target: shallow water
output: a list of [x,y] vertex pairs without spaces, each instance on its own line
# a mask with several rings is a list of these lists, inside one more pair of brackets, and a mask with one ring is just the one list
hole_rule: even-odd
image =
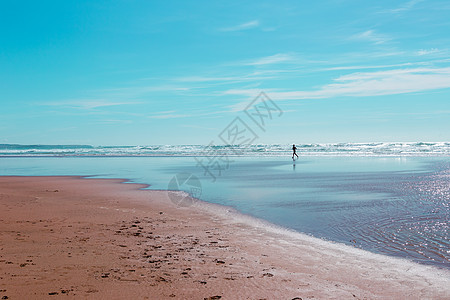
[[[448,234],[450,210],[450,157],[330,157],[303,157],[294,164],[289,158],[275,157],[234,157],[227,167],[222,170],[214,170],[215,181],[202,169],[193,157],[42,157],[0,158],[0,175],[93,175],[106,178],[127,178],[134,182],[150,184],[152,189],[167,189],[169,183],[179,172],[197,175],[201,184],[201,200],[234,207],[240,212],[264,219],[270,222],[318,237],[355,246],[373,252],[406,258],[422,263],[450,269],[450,243]],[[192,187],[185,185],[184,189],[189,192]]]

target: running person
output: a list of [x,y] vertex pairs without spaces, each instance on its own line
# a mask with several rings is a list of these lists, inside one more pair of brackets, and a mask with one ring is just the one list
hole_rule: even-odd
[[292,147],[293,153],[292,158],[294,161],[294,154],[298,159],[298,156],[296,152],[297,149],[294,143]]

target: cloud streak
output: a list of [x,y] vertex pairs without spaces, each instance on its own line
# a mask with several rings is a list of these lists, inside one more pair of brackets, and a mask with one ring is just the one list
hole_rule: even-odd
[[73,100],[45,103],[41,105],[48,106],[54,106],[74,108],[88,110],[104,107],[118,106],[123,105],[129,105],[140,104],[140,102],[123,102],[112,101],[101,99],[85,99],[81,100]]
[[392,39],[383,34],[378,33],[374,30],[368,30],[361,33],[353,35],[350,39],[356,40],[367,41],[372,43],[376,45],[383,44],[391,40]]
[[221,31],[228,32],[241,31],[250,29],[255,28],[260,26],[260,22],[257,20],[253,20],[251,21],[234,26],[230,27],[222,28]]
[[432,48],[430,49],[422,49],[418,51],[417,50],[417,55],[421,56],[425,55],[436,54],[441,52],[442,51],[436,48]]
[[398,7],[399,8],[391,9],[384,12],[393,13],[400,13],[411,10],[415,5],[419,3],[425,1],[423,0],[411,0]]
[[[412,69],[398,69],[386,71],[370,72],[359,72],[341,76],[333,80],[333,83],[327,84],[316,90],[310,91],[286,91],[270,90],[270,96],[275,100],[317,99],[339,97],[360,97],[390,95],[418,92],[450,88],[450,68],[416,68]],[[225,94],[232,95],[238,95],[253,96],[257,91],[253,89],[236,89],[226,91]]]
[[147,118],[154,119],[171,119],[182,118],[191,117],[191,115],[181,114],[159,114],[161,115],[156,115],[150,116]]
[[294,60],[293,59],[292,55],[280,53],[278,54],[260,58],[252,62],[246,64],[248,65],[252,65],[257,66],[273,64],[285,62]]

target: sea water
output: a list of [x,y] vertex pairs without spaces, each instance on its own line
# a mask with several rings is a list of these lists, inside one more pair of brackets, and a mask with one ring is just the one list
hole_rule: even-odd
[[[160,145],[138,146],[102,146],[80,145],[32,145],[0,144],[0,156],[116,156],[183,156],[214,155],[219,152],[226,152],[231,155],[238,153],[238,155],[279,156],[289,156],[291,152],[291,145],[279,144],[266,144],[222,146],[218,145],[207,147],[203,145]],[[382,143],[346,143],[324,144],[301,144],[296,146],[298,153],[304,156],[310,155],[333,156],[337,154],[341,156],[395,156],[399,155],[404,156],[423,156],[450,155],[450,142],[410,142]]]
[[[189,174],[199,179],[195,194],[203,201],[232,207],[242,213],[268,221],[275,224],[320,238],[346,244],[373,252],[409,259],[421,263],[450,269],[449,217],[450,213],[450,157],[444,155],[420,157],[411,155],[405,156],[302,156],[295,162],[288,156],[262,156],[254,153],[229,158],[226,163],[210,172],[201,166],[212,157],[158,156],[89,156],[69,155],[46,157],[37,156],[17,157],[0,157],[0,175],[76,175],[106,178],[126,178],[132,182],[149,184],[149,189],[173,189],[172,179]],[[192,193],[192,186],[180,184],[179,188]]]

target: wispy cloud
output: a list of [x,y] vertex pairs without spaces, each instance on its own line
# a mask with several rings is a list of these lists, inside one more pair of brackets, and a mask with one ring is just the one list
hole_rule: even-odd
[[260,22],[257,20],[253,20],[251,21],[234,26],[224,28],[220,29],[221,31],[230,32],[235,31],[239,31],[251,29],[260,26]]
[[105,119],[101,120],[95,121],[95,123],[104,124],[129,124],[134,123],[130,120],[112,119]]
[[182,82],[197,83],[205,83],[224,84],[239,83],[258,80],[262,80],[274,78],[275,74],[273,73],[267,73],[263,74],[263,73],[259,74],[255,72],[254,73],[233,76],[221,77],[195,76],[191,76],[176,78],[175,80]]
[[148,118],[153,119],[167,119],[184,118],[189,117],[192,115],[184,114],[178,114],[174,111],[163,111],[152,115],[148,116]]
[[417,55],[421,56],[426,55],[435,54],[440,52],[442,51],[436,48],[432,48],[430,49],[422,49],[418,51],[417,50]]
[[126,102],[112,101],[101,99],[81,99],[79,100],[69,100],[43,103],[42,105],[47,106],[54,106],[65,107],[89,110],[104,107],[124,105],[132,105],[141,103],[139,102]]
[[[353,97],[358,97],[388,95],[408,93],[450,88],[450,68],[416,68],[412,69],[398,69],[385,71],[371,72],[361,72],[353,73],[336,78],[333,83],[327,84],[316,90],[310,91],[289,91],[267,90],[272,98],[276,100],[311,99],[329,98],[346,96]],[[257,91],[253,89],[247,90],[234,89],[226,91],[225,94],[232,95],[254,96]]]
[[283,62],[292,61],[293,60],[293,56],[289,54],[286,54],[281,53],[277,54],[260,58],[246,64],[249,65],[257,65],[255,66],[263,65],[274,64]]
[[343,70],[353,70],[372,69],[379,69],[397,67],[411,66],[419,64],[425,64],[423,63],[404,63],[400,64],[382,65],[361,65],[343,66],[326,68],[322,69],[328,71]]
[[176,78],[177,81],[186,82],[206,82],[225,81],[234,81],[249,80],[247,79],[249,78],[240,76],[238,77],[232,77],[234,76],[226,77],[221,77],[195,76],[186,76],[188,77],[184,77]]
[[139,80],[141,81],[140,85],[135,86],[121,87],[97,90],[96,92],[104,94],[106,98],[126,98],[130,99],[142,96],[149,93],[158,92],[175,91],[180,92],[187,91],[191,89],[191,87],[166,84],[154,85],[144,85],[143,86],[141,82],[152,80],[148,78],[144,78]]
[[148,118],[153,119],[165,119],[182,118],[193,117],[191,118],[202,117],[209,117],[214,118],[218,116],[231,112],[227,110],[202,111],[196,111],[190,112],[187,114],[180,114],[173,110],[169,110],[171,111],[162,111],[155,113],[152,115],[148,116]]
[[406,2],[396,8],[387,10],[383,12],[392,13],[399,13],[411,10],[415,5],[419,3],[425,1],[423,0],[413,0]]
[[356,34],[350,37],[350,39],[356,40],[367,41],[377,45],[385,43],[391,40],[392,39],[383,34],[378,33],[374,30],[368,30],[361,33]]

